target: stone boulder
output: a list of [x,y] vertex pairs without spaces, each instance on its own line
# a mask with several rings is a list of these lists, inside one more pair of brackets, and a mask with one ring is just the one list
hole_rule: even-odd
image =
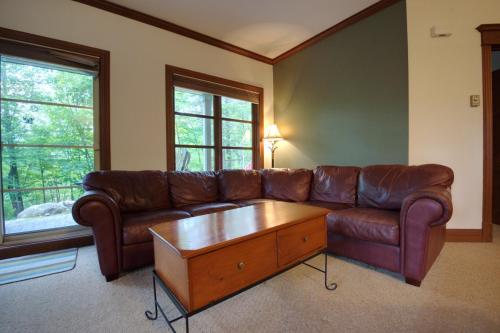
[[75,201],[68,200],[55,203],[45,203],[31,206],[25,209],[17,215],[17,218],[28,218],[35,217],[56,215],[58,214],[69,213],[74,202]]

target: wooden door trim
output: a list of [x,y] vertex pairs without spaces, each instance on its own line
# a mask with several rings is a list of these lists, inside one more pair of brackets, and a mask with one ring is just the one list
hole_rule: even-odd
[[492,57],[492,49],[500,46],[500,24],[487,24],[476,27],[481,34],[482,64],[483,98],[483,213],[481,239],[484,242],[492,242],[492,222],[493,200],[493,110],[492,87],[492,69],[491,65]]
[[481,242],[482,240],[482,230],[480,229],[447,229],[446,232],[446,242]]

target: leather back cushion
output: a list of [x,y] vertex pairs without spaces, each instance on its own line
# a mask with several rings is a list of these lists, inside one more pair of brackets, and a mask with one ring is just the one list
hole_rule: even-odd
[[413,192],[431,186],[438,186],[449,187],[453,183],[454,175],[452,170],[445,166],[434,164],[427,164],[418,166],[390,165],[374,165],[363,168],[360,173],[358,189],[358,204],[362,207],[370,207],[395,210],[400,209],[404,198]]
[[114,170],[110,171],[100,171],[92,172],[86,175],[83,180],[83,187],[87,190],[99,190],[103,191],[113,198],[118,205],[121,212],[125,213],[170,208],[167,178],[166,174],[161,171],[119,171]]
[[265,169],[261,170],[262,176],[263,192],[264,198],[288,201],[294,201],[298,202],[303,201],[307,201],[309,197],[310,189],[312,178],[312,171],[305,169]]
[[255,170],[221,170],[218,175],[218,181],[220,197],[222,201],[243,200],[261,198],[262,195],[261,190],[261,174]]
[[359,167],[327,166],[317,166],[313,172],[313,182],[311,190],[311,196],[310,200],[317,201],[331,202],[348,204],[354,206],[356,202],[356,193],[358,177],[360,171]]
[[211,171],[203,172],[187,172],[175,171],[168,173],[168,181],[171,198],[175,207],[181,207],[187,205],[214,202],[218,201],[218,189],[216,173]]

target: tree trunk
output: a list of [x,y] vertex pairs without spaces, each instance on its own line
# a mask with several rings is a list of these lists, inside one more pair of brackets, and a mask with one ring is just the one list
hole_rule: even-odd
[[[10,164],[10,168],[8,176],[8,189],[14,189],[19,188],[19,176],[16,162],[15,157],[12,157]],[[15,212],[16,216],[24,210],[24,205],[22,196],[22,192],[9,192],[9,196],[12,203],[12,206]]]

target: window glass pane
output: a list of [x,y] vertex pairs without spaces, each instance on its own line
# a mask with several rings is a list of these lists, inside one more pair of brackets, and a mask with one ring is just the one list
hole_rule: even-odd
[[252,162],[252,150],[227,149],[223,149],[223,169],[253,169]]
[[222,146],[241,147],[252,147],[252,124],[248,123],[244,123],[231,121],[222,121]]
[[90,172],[94,169],[94,153],[93,149],[52,148],[44,147],[4,147],[2,149],[2,187],[4,190],[9,189],[24,189],[36,187],[46,187],[75,185],[81,182],[84,175]]
[[175,112],[189,113],[193,114],[213,116],[213,95],[205,93],[186,89],[178,87],[175,87]]
[[93,107],[93,76],[87,74],[83,74],[44,67],[40,67],[35,64],[17,63],[10,60],[2,60],[1,65],[1,90],[3,98],[8,98],[76,105]]
[[222,118],[229,118],[243,120],[252,121],[252,103],[246,101],[225,97],[221,97],[222,111]]
[[179,147],[175,149],[176,170],[181,171],[209,171],[214,170],[214,162],[215,158],[214,149],[196,148],[183,148]]
[[[64,189],[51,189],[30,191],[10,192],[4,192],[3,196],[4,204],[4,208],[5,228],[6,234],[12,234],[37,231],[70,226],[75,226],[76,222],[72,218],[71,211],[74,201],[80,197],[84,192],[81,187],[75,186],[74,188]],[[21,212],[15,212],[21,209],[22,208]]]
[[87,109],[46,105],[3,101],[1,104],[1,143],[32,144],[68,145],[81,146],[93,146],[94,138],[93,109]]
[[209,119],[186,116],[176,115],[175,118],[175,144],[194,145],[213,145],[213,119]]

